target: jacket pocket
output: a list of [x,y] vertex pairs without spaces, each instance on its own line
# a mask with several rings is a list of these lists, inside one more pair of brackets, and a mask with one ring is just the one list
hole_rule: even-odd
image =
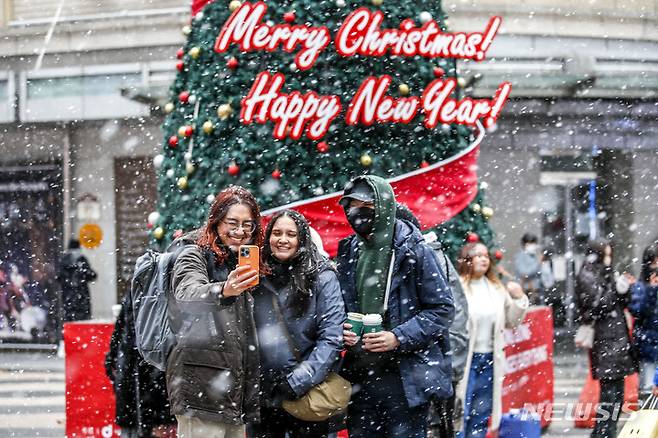
[[185,349],[179,363],[181,382],[181,393],[185,405],[192,408],[216,412],[222,412],[226,415],[239,417],[241,408],[242,378],[242,371],[236,367],[234,362],[240,359],[234,355],[220,351]]

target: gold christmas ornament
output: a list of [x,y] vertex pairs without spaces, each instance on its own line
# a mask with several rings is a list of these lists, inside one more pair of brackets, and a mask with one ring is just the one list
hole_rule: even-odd
[[180,137],[184,137],[186,133],[186,126],[180,126],[178,130],[178,134]]
[[186,165],[186,171],[188,175],[190,175],[194,173],[196,169],[195,165],[191,162],[187,162]]
[[241,2],[237,0],[234,0],[229,3],[229,8],[232,12],[239,8],[241,6]]
[[404,83],[399,85],[399,90],[400,94],[405,96],[409,94],[410,92],[410,87],[406,84]]
[[483,207],[482,210],[482,214],[486,219],[490,219],[494,214],[494,212],[493,208],[489,207]]
[[198,59],[201,53],[201,49],[198,47],[194,47],[190,49],[189,54],[193,59]]
[[474,204],[471,207],[473,211],[473,212],[478,213],[481,211],[481,207],[480,204],[476,204],[478,203]]
[[221,120],[225,120],[229,117],[230,117],[233,112],[233,110],[230,104],[223,104],[218,107],[217,112],[218,116]]
[[371,0],[372,4],[375,6],[381,6],[383,4],[383,0]]
[[202,127],[204,133],[206,134],[210,134],[213,132],[214,128],[214,123],[209,120],[205,122],[204,123]]
[[466,85],[466,81],[463,77],[459,77],[457,80],[459,87],[464,88]]
[[164,237],[164,231],[162,227],[158,227],[153,230],[152,234],[155,239],[160,240]]
[[177,184],[178,188],[182,190],[185,190],[188,186],[188,178],[184,176],[179,178],[178,177]]
[[173,112],[173,111],[175,108],[174,104],[171,102],[167,102],[169,103],[165,104],[164,109],[165,113],[169,114],[169,113]]
[[371,156],[368,154],[363,154],[360,158],[360,162],[362,165],[363,166],[368,167],[371,165],[372,165],[373,160]]
[[188,36],[190,35],[191,31],[192,31],[191,26],[187,25],[183,27],[182,30],[183,35]]

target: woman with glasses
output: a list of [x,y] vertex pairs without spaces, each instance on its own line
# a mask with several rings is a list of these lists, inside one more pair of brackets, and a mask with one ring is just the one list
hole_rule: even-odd
[[343,300],[336,273],[327,259],[320,254],[312,239],[308,223],[302,215],[294,211],[286,210],[275,214],[266,230],[263,257],[271,271],[254,293],[255,303],[255,316],[261,357],[261,423],[253,425],[251,437],[256,438],[285,438],[287,432],[290,438],[322,438],[328,435],[328,422],[307,422],[296,419],[281,408],[282,400],[294,400],[304,395],[314,386],[324,381],[329,373],[337,364],[342,346],[342,325],[346,318]]
[[178,437],[185,438],[216,436],[230,438],[245,438],[245,423],[258,420],[259,364],[255,324],[253,316],[253,302],[249,285],[258,277],[258,273],[248,267],[237,267],[237,252],[240,245],[250,244],[261,245],[262,237],[259,208],[253,195],[244,188],[233,186],[219,193],[211,207],[206,225],[200,229],[183,237],[177,242],[179,246],[185,245],[176,259],[172,275],[172,285],[180,317],[171,324],[177,336],[177,344],[169,356],[166,374],[172,412],[178,420]]
[[469,438],[482,438],[486,436],[490,416],[492,430],[497,430],[500,424],[502,407],[502,386],[505,369],[504,339],[503,335],[504,329],[514,327],[522,322],[529,304],[528,298],[518,283],[508,282],[505,286],[498,278],[494,264],[490,260],[488,248],[480,243],[470,243],[462,249],[458,262],[458,270],[468,303],[469,315],[468,325],[470,334],[467,359],[464,375],[457,388],[457,397],[464,403],[464,418],[463,431],[457,436]]

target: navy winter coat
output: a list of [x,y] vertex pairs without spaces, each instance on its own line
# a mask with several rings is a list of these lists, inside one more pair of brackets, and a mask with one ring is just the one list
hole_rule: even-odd
[[[287,304],[291,290],[290,286],[277,288],[265,277],[254,293],[254,313],[260,349],[262,394],[261,405],[277,406],[280,402],[278,395],[274,393],[277,380],[284,378],[298,397],[303,396],[313,387],[325,380],[330,371],[334,370],[343,347],[342,326],[346,318],[340,287],[335,272],[327,266],[318,273],[313,293],[303,314],[299,315]],[[288,329],[302,360],[298,363],[289,345],[278,317],[273,307],[272,298],[273,294],[277,297],[280,309],[283,314]]]
[[658,362],[658,304],[657,299],[658,291],[658,287],[653,287],[643,282],[638,281],[631,289],[632,296],[629,308],[631,314],[635,317],[634,334],[634,339],[639,355],[639,359],[643,361]]
[[[454,307],[452,293],[440,268],[433,250],[425,242],[419,231],[400,220],[396,220],[393,248],[395,253],[387,313],[387,318],[391,329],[401,344],[394,352],[394,357],[398,362],[402,383],[409,406],[414,407],[427,403],[431,397],[446,398],[452,395],[452,376],[449,339],[449,331],[454,315]],[[355,285],[355,275],[358,256],[358,240],[355,235],[341,242],[337,261],[340,281],[347,312],[359,312],[358,297]]]

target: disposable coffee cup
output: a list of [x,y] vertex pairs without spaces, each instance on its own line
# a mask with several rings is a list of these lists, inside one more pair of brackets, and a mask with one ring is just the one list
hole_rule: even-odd
[[350,331],[356,334],[359,339],[361,335],[363,330],[363,319],[364,315],[360,313],[352,312],[348,312],[347,317],[347,321],[345,321],[353,326]]
[[378,314],[367,314],[363,316],[363,333],[365,334],[372,333],[376,333],[382,331],[382,316]]

